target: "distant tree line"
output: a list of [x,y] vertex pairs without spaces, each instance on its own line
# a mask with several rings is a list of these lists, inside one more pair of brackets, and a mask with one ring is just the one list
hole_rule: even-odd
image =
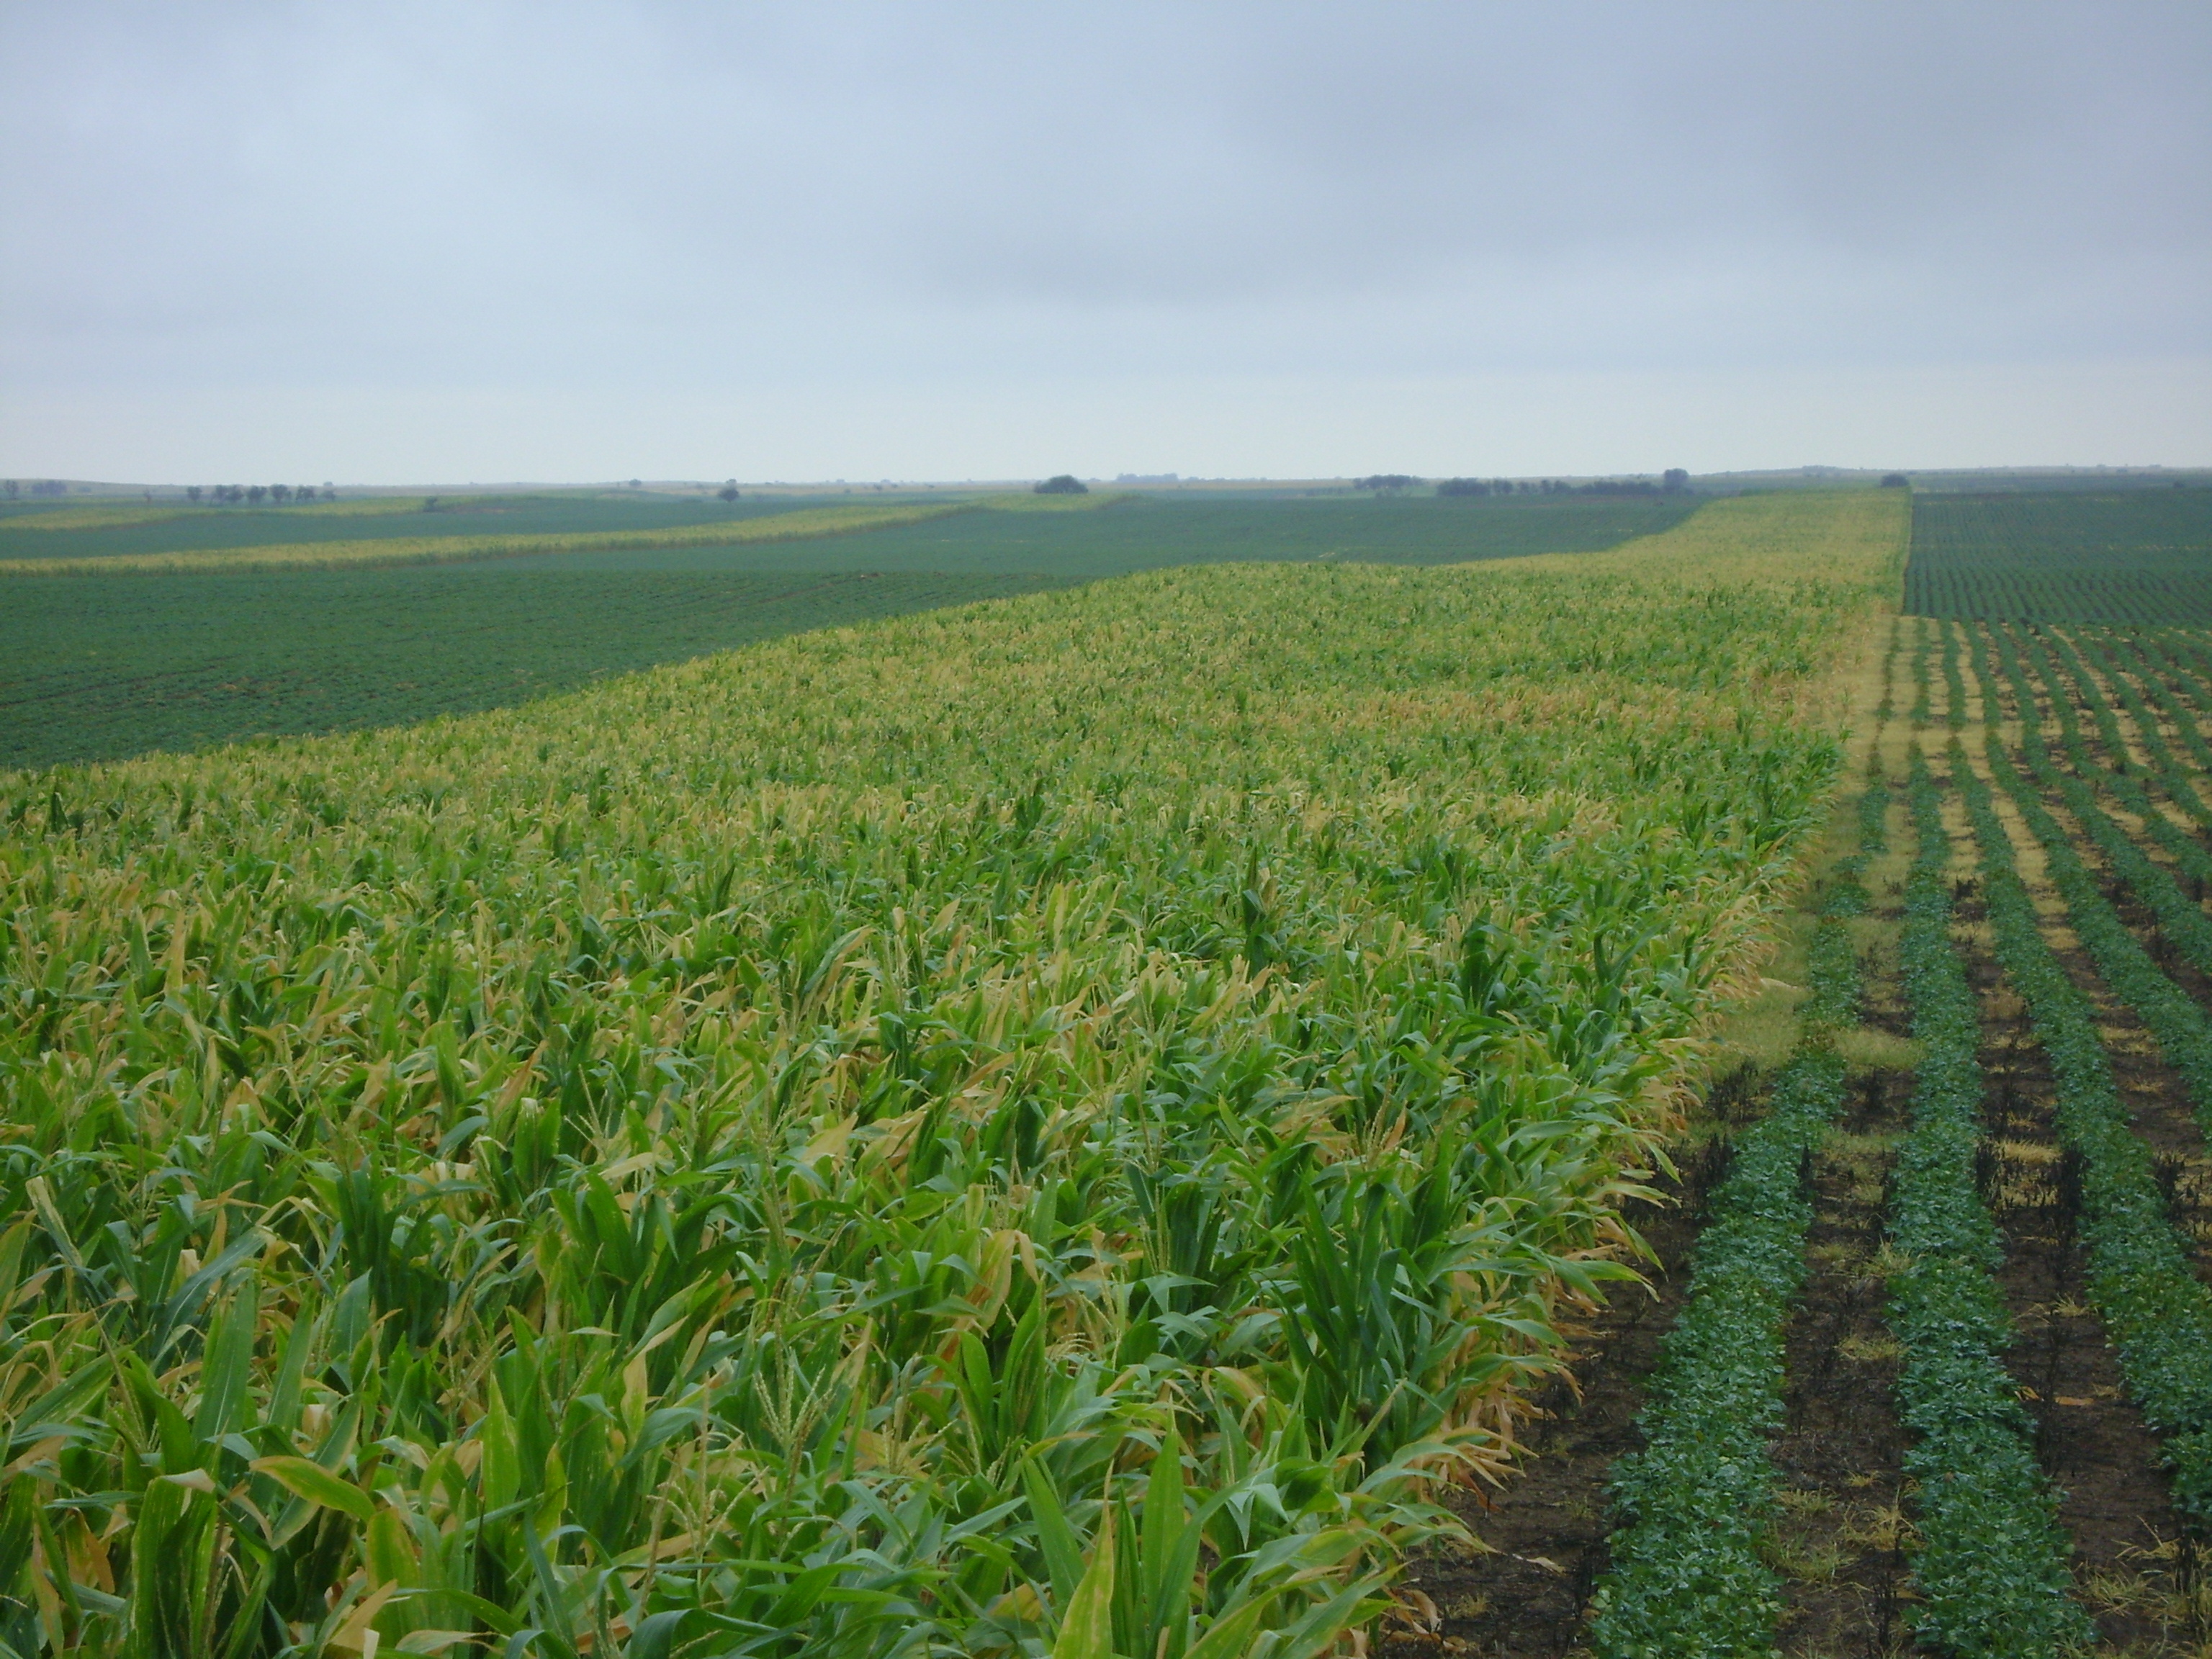
[[[1685,468],[1668,469],[1657,483],[1647,478],[1601,479],[1578,484],[1565,480],[1455,477],[1440,482],[1436,489],[1439,495],[1461,497],[1522,495],[1644,497],[1683,493],[1688,489],[1688,475]],[[1358,481],[1361,488],[1373,487],[1370,480]]]
[[1086,485],[1073,475],[1063,474],[1055,476],[1036,484],[1032,492],[1041,495],[1079,495],[1089,493]]
[[[27,493],[33,497],[63,496],[68,495],[68,487],[64,482],[57,480],[41,480],[31,482],[27,487]],[[12,501],[19,499],[25,491],[20,481],[10,479],[4,482],[4,492],[7,499]]]
[[335,489],[319,489],[312,486],[259,485],[249,486],[228,484],[208,487],[191,486],[185,491],[187,500],[197,504],[204,500],[215,504],[243,504],[257,507],[267,501],[282,506],[295,501],[302,504],[319,499],[336,501]]

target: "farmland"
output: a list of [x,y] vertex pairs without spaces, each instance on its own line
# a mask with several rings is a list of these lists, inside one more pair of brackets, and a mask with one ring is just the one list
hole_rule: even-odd
[[[16,562],[64,560],[73,574],[0,576],[0,765],[41,765],[271,734],[345,730],[471,712],[782,634],[1170,565],[1267,558],[1429,562],[1599,549],[1677,523],[1687,509],[1677,501],[1196,501],[1123,499],[1102,507],[1010,511],[944,503],[854,508],[816,503],[726,525],[688,504],[569,503],[527,531],[501,512],[312,518],[321,507],[248,522],[262,541],[216,544],[212,515],[187,543],[172,524],[112,531],[18,532]],[[344,549],[348,562],[295,568],[208,568],[209,559],[297,556]],[[875,514],[865,533],[834,534],[840,514]],[[449,544],[454,525],[486,532],[457,552]],[[321,544],[303,539],[301,525],[343,526]],[[639,525],[620,516],[649,512],[662,521]],[[418,551],[433,542],[447,548],[432,562]],[[516,514],[552,510],[525,501]]]
[[[1320,1655],[1383,1617],[1414,1559],[1464,1537],[1449,1490],[1508,1471],[1548,1387],[1637,1255],[1625,1224],[1710,1066],[1702,1036],[1723,994],[1746,992],[1847,762],[1832,687],[1897,578],[1905,502],[1875,491],[1727,501],[1621,550],[1470,563],[1216,562],[801,634],[455,720],[0,777],[7,1023],[0,1030],[0,1388],[13,1437],[0,1517],[0,1632],[18,1651],[607,1653]],[[1845,906],[1810,949],[1819,1000],[1790,1020],[1774,1142],[1729,1177],[1754,1278],[1794,1217],[1766,1202],[1850,1106],[1863,919]],[[1662,1457],[1621,1489],[1623,1518],[1659,1523],[1697,1496]],[[1795,1289],[1768,1285],[1771,1332],[1739,1354],[1749,1398],[1773,1395]],[[1664,1610],[1626,1553],[1606,1594],[1624,1653]],[[1750,1473],[1735,1548],[1756,1597],[1777,1486]]]
[[382,497],[263,509],[160,506],[33,510],[0,514],[0,561],[120,557],[278,545],[483,533],[542,535],[647,531],[732,522],[830,503],[779,498],[744,497],[735,502],[659,497],[551,495],[437,498]]
[[1914,553],[1907,575],[1906,608],[1918,614],[1961,618],[2212,625],[2212,489],[2201,485],[2104,493],[2083,490],[1920,497],[1915,507]]
[[1420,502],[1155,502],[949,516],[800,541],[538,551],[461,563],[15,578],[34,593],[211,595],[196,631],[279,580],[365,626],[398,582],[477,623],[465,659],[527,667],[585,607],[684,661],[431,723],[0,775],[7,1025],[0,1030],[0,1395],[14,1415],[0,1549],[0,1635],[26,1653],[178,1630],[180,1652],[424,1651],[1163,1655],[1655,1655],[2197,1656],[2212,1636],[2212,631],[2100,621],[2191,574],[2192,492],[1921,499],[1872,489],[1722,500],[1608,551],[1620,521]]

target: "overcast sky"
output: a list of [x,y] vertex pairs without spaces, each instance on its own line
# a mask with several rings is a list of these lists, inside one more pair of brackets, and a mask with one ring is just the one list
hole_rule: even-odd
[[1023,477],[1062,470],[1246,476],[1574,472],[1800,465],[2212,464],[2212,4],[2175,3],[1327,4],[892,4],[104,3],[1,0],[0,473],[172,482]]

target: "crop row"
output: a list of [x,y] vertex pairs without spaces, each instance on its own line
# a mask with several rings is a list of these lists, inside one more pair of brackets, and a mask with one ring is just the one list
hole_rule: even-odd
[[1906,606],[1915,614],[1953,618],[2152,625],[2212,620],[2212,581],[2198,574],[2140,572],[2040,574],[1939,572],[1915,568],[1908,580]]
[[[2104,747],[2101,761],[2085,742],[2077,722],[2062,728],[2062,743],[2077,775],[2112,795],[2195,884],[2194,900],[2212,884],[2212,857],[2199,841],[2154,805],[2142,780],[2147,779],[2197,823],[2212,828],[2212,809],[2199,794],[2194,776],[2167,741],[2158,717],[2124,671],[2131,670],[2149,682],[2149,666],[2140,647],[2123,663],[2112,636],[2077,629],[2073,638],[2047,630],[2034,647],[2038,673],[2054,688],[2062,683],[2051,665],[2058,664],[2097,722]],[[2129,714],[2134,731],[2148,759],[2147,765],[2135,761],[2105,693],[2108,684]],[[2200,741],[2193,716],[2176,707],[2179,734]]]
[[1687,1299],[1646,1387],[1647,1402],[1638,1421],[1646,1446],[1616,1463],[1610,1493],[1619,1523],[1610,1540],[1611,1566],[1594,1594],[1591,1650],[1603,1659],[1643,1659],[1644,1655],[1750,1655],[1771,1652],[1782,1606],[1780,1577],[1769,1560],[1778,1475],[1767,1446],[1784,1425],[1784,1328],[1805,1277],[1804,1246],[1814,1213],[1800,1172],[1844,1100],[1844,1065],[1830,1051],[1800,1054],[1775,1078],[1767,1115],[1738,1139],[1729,1175],[1715,1193],[1698,1244]]
[[[2190,773],[2172,750],[2161,731],[2159,716],[2124,673],[2111,639],[2079,633],[2072,642],[2053,635],[2051,641],[2094,707],[2103,700],[2097,677],[2081,659],[2091,657],[2128,711],[2149,759],[2148,775],[2161,792],[2201,825],[2212,827],[2212,807],[2203,799]],[[2066,741],[2068,753],[2080,775],[2093,779],[2136,817],[2194,884],[2197,896],[2212,885],[2212,857],[2197,840],[2157,808],[2139,781],[2123,746],[2108,768],[2100,768],[2078,738]],[[2139,654],[2128,665],[2149,682],[2148,666]],[[2193,733],[2194,721],[2183,712],[2179,716]]]
[[[2066,830],[2046,809],[2036,783],[2059,793],[2116,875],[2129,884],[2157,915],[2168,937],[2185,956],[2212,968],[2212,924],[2104,811],[2086,784],[2056,769],[2033,723],[2023,723],[2021,747],[2031,776],[2024,778],[1992,734],[1987,752],[1992,776],[2014,800],[2024,821],[2044,848],[2049,878],[2065,904],[2069,919],[2105,983],[2145,1023],[2167,1062],[2183,1077],[2202,1123],[2212,1134],[2212,1019],[2154,960],[2118,915]],[[2031,700],[2024,680],[2014,680],[2024,704]]]
[[[2128,665],[2140,684],[2132,684],[2118,672],[2107,672],[2118,692],[2134,716],[2161,778],[2189,776],[2166,742],[2160,719],[2173,726],[2172,741],[2186,750],[2199,771],[2212,769],[2212,749],[2201,731],[2197,710],[2205,707],[2205,690],[2188,665],[2188,654],[2179,647],[2187,635],[2161,628],[2127,630],[2076,630],[2084,646],[2114,672],[2118,667],[2118,653],[2124,646],[2131,655]],[[2212,812],[2192,791],[2184,807],[2202,823],[2212,818]],[[2191,702],[2184,702],[2178,689],[2187,690]]]
[[[2023,1000],[2057,1082],[2056,1126],[2063,1143],[2079,1160],[2090,1294],[2116,1346],[2129,1393],[2161,1442],[2173,1475],[2176,1505],[2196,1527],[2212,1522],[2212,1293],[2193,1275],[2189,1248],[2170,1220],[2148,1147],[2134,1132],[2101,1038],[2095,1007],[2072,981],[2044,939],[2032,896],[2021,878],[1988,785],[1973,774],[1961,745],[1951,749],[1951,775],[1964,796],[1979,848],[1981,877],[1998,961]],[[1993,732],[1987,748],[1990,764],[2001,778],[2011,769]]]
[[793,639],[465,721],[1,781],[0,1056],[0,1637],[24,1654],[80,1646],[261,1656],[471,1638],[514,1655],[1108,1651],[1177,1658],[1314,1654],[1372,1619],[1407,1549],[1455,1525],[1431,1500],[1437,1482],[1502,1474],[1528,1383],[1557,1369],[1560,1309],[1586,1307],[1632,1246],[1617,1212],[1690,1078],[1686,1039],[1746,950],[1835,773],[1833,737],[1796,718],[1797,692],[1859,626],[1895,543],[1888,502],[1775,496],[1710,507],[1646,556],[1413,571],[1322,565],[1174,572]]
[[[2071,775],[2057,767],[2040,732],[2033,724],[2024,724],[2019,748],[2029,774],[2065,804],[2114,877],[2124,883],[2154,918],[2165,939],[2191,963],[2212,972],[2212,927],[2195,898],[2181,890],[2172,876],[2147,856],[2125,828],[2112,817],[2098,798],[2098,787],[2138,811],[2139,820],[2150,833],[2163,826],[2192,856],[2183,862],[2212,867],[2200,847],[2169,823],[2125,772],[2100,766],[2074,719],[2062,720],[2062,744],[2074,769]],[[2000,634],[1997,642],[2003,667],[2022,703],[2032,702],[2032,690],[2010,639]],[[2030,642],[2040,678],[2051,688],[2053,702],[2063,705],[2067,692],[2048,655]],[[2077,681],[2095,712],[2110,720],[2110,709],[2097,695],[2094,680],[2083,673]],[[2126,752],[2115,730],[2106,739],[2106,754]]]
[[1833,1048],[1834,1033],[1856,1023],[1863,986],[1856,948],[1846,920],[1868,908],[1861,873],[1866,856],[1881,845],[1888,793],[1876,781],[1860,800],[1861,847],[1834,872],[1808,946],[1808,996],[1799,1010],[1805,1037],[1771,1085],[1767,1115],[1737,1139],[1729,1173],[1711,1200],[1683,1310],[1668,1334],[1638,1420],[1645,1447],[1616,1463],[1610,1490],[1617,1525],[1610,1541],[1611,1565],[1593,1597],[1592,1650],[1607,1659],[1638,1659],[1648,1654],[1729,1655],[1772,1651],[1782,1583],[1771,1562],[1778,1476],[1767,1445],[1784,1424],[1784,1329],[1805,1278],[1804,1244],[1814,1212],[1802,1186],[1802,1169],[1843,1102],[1845,1072]]
[[1890,1274],[1888,1321],[1905,1352],[1897,1389],[1903,1422],[1916,1437],[1905,1469],[1916,1485],[1920,1523],[1911,1567],[1925,1603],[1919,1633],[1951,1653],[2000,1659],[2057,1653],[2094,1633],[2069,1591],[2069,1540],[2055,1520],[2056,1498],[2034,1454],[2033,1427],[2002,1359],[2012,1331],[1993,1273],[2003,1257],[1997,1231],[1976,1189],[1983,1087],[1978,1003],[1950,938],[1950,844],[1936,785],[1917,748],[1912,752],[1909,799],[1918,844],[1905,890],[1899,964],[1914,1036],[1921,1046],[1911,1113],[1891,1188],[1888,1232],[1899,1265]]

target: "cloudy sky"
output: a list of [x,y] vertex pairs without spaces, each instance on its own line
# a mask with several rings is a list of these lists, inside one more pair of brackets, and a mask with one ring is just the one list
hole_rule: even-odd
[[519,4],[0,2],[9,91],[0,106],[0,472],[150,481],[1020,477],[1055,471],[1290,477],[1364,471],[1533,473],[1800,465],[2212,464],[2212,5],[2174,3],[1272,3]]

